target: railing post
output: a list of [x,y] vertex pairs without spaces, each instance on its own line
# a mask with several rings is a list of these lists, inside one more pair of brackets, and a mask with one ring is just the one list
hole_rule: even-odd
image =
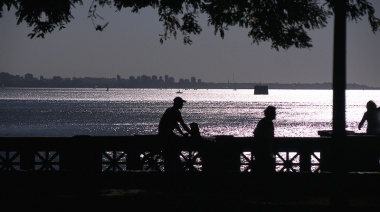
[[240,153],[234,144],[233,146],[234,136],[215,136],[215,144],[211,145],[206,154],[207,155],[205,159],[204,170],[206,172],[240,172]]
[[68,144],[62,149],[61,156],[61,170],[66,171],[76,171],[97,172],[101,172],[102,168],[102,154],[101,149],[98,148],[98,142],[93,138],[89,136],[74,136]]
[[[24,144],[24,141],[21,149],[19,153],[20,155],[20,170],[25,171],[34,171],[34,167],[35,153],[34,149],[31,149],[29,145],[25,142]],[[32,140],[35,141],[34,137]],[[31,141],[30,143],[32,143]]]
[[311,172],[311,155],[312,151],[311,151],[307,148],[303,148],[305,149],[301,149],[300,154],[300,172]]
[[327,139],[325,139],[319,144],[320,146],[320,170],[323,172],[331,172],[332,170],[333,159],[332,146],[332,139],[331,137]]
[[136,150],[134,151],[128,151],[127,154],[127,169],[130,170],[142,170],[142,164],[140,159],[140,155],[141,153]]

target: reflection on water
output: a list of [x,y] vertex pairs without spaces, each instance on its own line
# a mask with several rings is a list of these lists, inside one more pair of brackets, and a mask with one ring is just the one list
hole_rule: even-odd
[[[318,137],[317,130],[330,130],[332,125],[332,90],[270,90],[268,95],[254,95],[253,90],[212,89],[184,90],[182,94],[177,94],[175,89],[111,89],[107,91],[103,89],[30,89],[8,88],[0,91],[0,114],[2,118],[0,125],[0,136],[58,136],[89,135],[122,135],[145,134],[156,134],[160,116],[166,108],[172,105],[173,98],[178,95],[188,101],[182,110],[183,116],[186,122],[195,122],[199,124],[201,133],[205,136],[222,135],[230,135],[242,137],[252,136],[252,132],[256,124],[261,117],[266,106],[273,105],[277,107],[277,118],[275,122],[275,136],[280,137]],[[366,109],[365,105],[368,100],[373,100],[380,104],[379,90],[348,90],[346,94],[346,117],[347,129],[358,132],[357,125]],[[364,127],[360,132],[366,131]]]

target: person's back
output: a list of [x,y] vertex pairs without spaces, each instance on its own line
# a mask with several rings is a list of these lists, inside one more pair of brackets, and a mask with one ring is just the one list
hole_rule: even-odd
[[254,131],[254,137],[256,142],[259,149],[261,149],[260,154],[271,154],[273,146],[274,132],[274,126],[272,121],[273,120],[266,117],[264,117],[258,122],[257,126]]
[[158,130],[159,135],[161,135],[172,136],[176,134],[172,131],[178,126],[178,122],[181,116],[180,111],[177,109],[173,107],[171,107],[166,109],[160,120]]
[[372,133],[378,135],[380,135],[380,107],[378,107],[374,112],[373,118],[374,116],[373,124],[371,130]]
[[379,112],[378,110],[374,110],[372,111],[365,112],[367,113],[367,133],[370,134],[378,134],[380,133]]

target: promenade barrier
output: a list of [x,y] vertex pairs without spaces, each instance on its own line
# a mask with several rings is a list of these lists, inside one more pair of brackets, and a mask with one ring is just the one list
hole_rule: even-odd
[[[163,141],[156,135],[133,135],[131,136],[85,136],[63,137],[0,137],[0,197],[3,209],[15,211],[29,209],[41,210],[54,208],[62,211],[91,210],[128,210],[135,209],[141,211],[176,209],[182,211],[248,210],[263,211],[282,211],[286,209],[294,211],[319,211],[339,207],[339,211],[344,207],[357,210],[379,210],[380,171],[379,167],[380,145],[380,137],[363,135],[347,136],[341,149],[345,158],[341,164],[348,172],[344,175],[335,173],[332,169],[335,154],[332,150],[334,140],[330,137],[303,138],[281,137],[275,138],[276,172],[270,174],[255,172],[255,139],[251,137],[220,136],[193,138],[181,138],[171,144],[179,149],[183,172],[166,172],[163,151],[167,141]],[[342,200],[335,204],[335,199]]]
[[[165,172],[165,159],[162,154],[165,142],[156,135],[133,135],[129,136],[85,136],[63,137],[0,137],[0,172],[33,171],[75,171],[98,172],[128,172],[132,171],[149,172]],[[183,170],[187,172],[255,172],[255,139],[251,137],[237,137],[220,135],[222,136],[191,138],[181,138],[169,144],[178,147]],[[334,155],[332,148],[334,140],[330,137],[301,138],[285,137],[277,137],[275,140],[276,172],[297,172],[312,173],[331,172]],[[345,158],[342,165],[350,172],[380,172],[379,162],[380,154],[380,136],[371,136],[359,135],[357,136],[347,136],[341,149]]]

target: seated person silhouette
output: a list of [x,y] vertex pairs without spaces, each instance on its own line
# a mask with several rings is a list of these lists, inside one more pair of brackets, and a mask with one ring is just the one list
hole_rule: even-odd
[[273,150],[274,134],[274,126],[273,121],[276,117],[276,108],[273,106],[268,106],[264,111],[265,117],[260,120],[257,125],[254,131],[254,141],[255,163],[255,167],[253,171],[264,173],[270,173],[275,172],[275,159]]
[[[158,129],[158,133],[162,140],[164,145],[164,151],[163,153],[165,161],[165,171],[181,171],[180,151],[177,147],[176,143],[179,137],[183,136],[187,136],[191,131],[190,129],[184,121],[180,110],[182,109],[183,105],[186,101],[179,97],[175,97],[173,101],[173,106],[166,109],[160,120]],[[182,131],[181,126],[183,129]],[[186,131],[186,133],[183,132]]]

